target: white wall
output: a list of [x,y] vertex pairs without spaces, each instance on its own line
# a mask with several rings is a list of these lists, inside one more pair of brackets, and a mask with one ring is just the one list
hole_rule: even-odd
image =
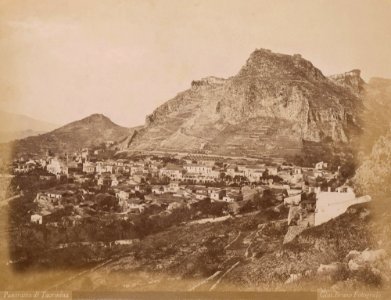
[[317,194],[317,198],[315,214],[315,226],[319,225],[328,221],[333,218],[337,217],[345,212],[349,206],[356,204],[368,202],[371,200],[370,196],[367,196],[356,198],[354,193],[349,193],[327,192],[321,192]]

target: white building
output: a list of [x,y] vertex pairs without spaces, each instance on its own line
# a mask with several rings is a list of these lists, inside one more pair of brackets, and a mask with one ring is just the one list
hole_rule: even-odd
[[290,196],[284,198],[284,205],[299,205],[299,204],[301,201],[301,193],[298,194]]
[[38,214],[33,214],[32,216],[31,214],[31,219],[29,220],[33,223],[40,224],[42,224],[43,219],[42,215]]
[[113,169],[114,165],[113,163],[105,162],[97,162],[96,165],[96,172],[100,174],[103,173],[113,173]]
[[121,200],[128,200],[130,196],[130,192],[128,191],[121,190],[116,193],[116,197]]
[[243,170],[244,176],[251,182],[256,182],[260,180],[264,173],[266,169],[264,166],[246,166]]
[[94,163],[90,162],[87,162],[83,163],[83,172],[88,174],[92,174],[96,172],[95,171],[96,167]]
[[273,167],[269,166],[268,168],[267,166],[268,175],[277,175],[278,173],[278,169],[277,167]]
[[180,187],[179,188],[179,183],[177,182],[170,182],[170,184],[166,186],[164,186],[164,192],[171,193],[175,193],[179,191]]
[[211,166],[201,165],[195,164],[191,164],[189,165],[185,165],[184,168],[187,172],[192,173],[201,174],[205,176],[211,174],[213,169]]
[[316,190],[317,202],[316,200],[315,219],[315,226],[319,225],[328,221],[333,218],[337,217],[345,212],[349,206],[356,204],[363,203],[371,201],[371,196],[365,196],[357,198],[352,188],[347,186],[343,186],[338,188],[335,192],[331,192],[330,189],[326,192],[319,191],[319,189]]
[[225,195],[226,195],[226,191],[221,189],[214,189],[210,191],[210,199],[214,201],[218,201],[222,200]]
[[172,180],[181,180],[182,178],[182,173],[183,169],[181,167],[174,165],[167,165],[167,166],[161,169],[160,170],[160,176],[163,177],[168,177]]
[[55,175],[60,175],[62,174],[67,175],[68,173],[68,169],[67,164],[57,158],[52,158],[49,163],[46,167],[48,172]]
[[315,169],[318,170],[322,170],[326,168],[327,168],[327,163],[326,163],[322,161],[320,162],[319,162],[315,164]]

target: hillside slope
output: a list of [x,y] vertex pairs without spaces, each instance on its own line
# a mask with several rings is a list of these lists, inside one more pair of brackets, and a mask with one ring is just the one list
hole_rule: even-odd
[[113,123],[110,119],[103,115],[99,114],[93,114],[93,115],[78,121],[73,122],[48,133],[15,141],[9,144],[8,147],[11,147],[12,151],[15,155],[23,155],[23,153],[43,154],[48,150],[53,152],[62,154],[66,152],[70,153],[82,148],[87,147],[96,146],[108,140],[114,141],[118,141],[122,140],[131,133],[131,130]]

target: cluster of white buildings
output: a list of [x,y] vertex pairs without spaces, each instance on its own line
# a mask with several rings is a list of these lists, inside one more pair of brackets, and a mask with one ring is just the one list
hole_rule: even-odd
[[334,190],[330,187],[323,191],[320,187],[309,187],[306,194],[303,190],[296,189],[288,191],[288,195],[284,199],[284,204],[290,207],[290,215],[288,219],[288,225],[293,217],[294,219],[294,214],[297,214],[299,218],[298,224],[294,225],[317,226],[327,222],[332,219],[337,217],[346,212],[349,207],[356,204],[365,203],[371,201],[371,197],[367,195],[361,197],[357,197],[352,187],[346,186],[340,186]]

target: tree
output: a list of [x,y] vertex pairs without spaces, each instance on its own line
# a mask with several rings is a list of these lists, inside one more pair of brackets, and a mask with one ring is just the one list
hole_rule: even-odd
[[261,198],[259,204],[261,208],[267,208],[273,205],[274,196],[270,189],[265,189],[267,190],[264,190]]
[[226,175],[223,171],[221,174],[220,172],[220,180],[224,180]]
[[343,179],[343,181],[350,178],[354,176],[356,168],[356,164],[355,163],[350,161],[345,163],[340,167],[339,172],[341,179]]

